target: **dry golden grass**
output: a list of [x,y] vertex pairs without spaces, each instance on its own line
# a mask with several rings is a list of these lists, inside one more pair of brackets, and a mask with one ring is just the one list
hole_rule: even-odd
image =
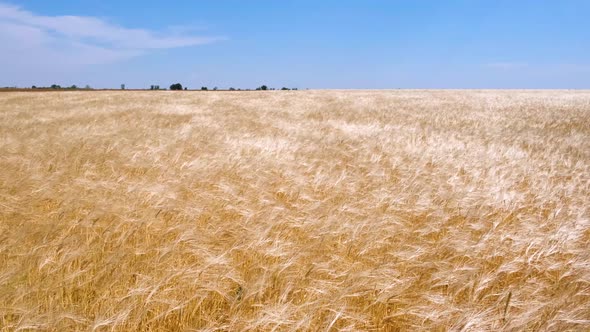
[[109,92],[1,93],[0,103],[0,330],[173,331],[177,330],[268,331],[300,330],[575,331],[590,330],[590,91],[303,91],[295,92]]

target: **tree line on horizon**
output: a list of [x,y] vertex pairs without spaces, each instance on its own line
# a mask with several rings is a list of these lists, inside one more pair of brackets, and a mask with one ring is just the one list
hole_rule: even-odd
[[[171,85],[170,84],[169,90],[176,90],[174,91],[183,90],[188,90],[187,86],[183,88],[183,87],[181,83],[176,83]],[[269,88],[267,85],[262,85],[253,90],[258,91],[264,91],[269,90],[273,91],[277,89],[273,88]],[[251,89],[247,89],[243,90],[238,88],[238,89],[231,87],[226,90],[229,91],[252,91]],[[299,90],[296,88],[291,88],[283,87],[279,90],[285,91],[294,90]],[[160,90],[160,89],[159,85],[152,85],[149,90]],[[202,91],[209,91],[208,87],[204,86],[203,86],[199,89]],[[219,91],[218,87],[215,87],[211,90],[215,91]]]
[[[37,86],[35,85],[31,86],[31,89],[53,89],[76,90],[76,89],[83,90],[95,90],[87,84],[85,87],[80,87],[76,85],[72,85],[67,87],[63,87],[57,84],[53,84],[49,87],[43,86]],[[254,89],[243,89],[231,87],[224,91],[265,91],[269,90],[271,91],[278,90],[285,91],[294,90],[298,90],[298,88],[291,88],[283,87],[280,89],[270,88],[266,85],[262,85]],[[181,83],[175,83],[169,86],[169,90],[176,91],[184,90],[189,91],[188,87],[183,87]],[[145,90],[166,90],[166,88],[162,88],[158,85],[151,85],[149,89]],[[209,88],[205,86],[200,87],[202,88],[196,90],[206,91],[210,91]],[[222,90],[217,87],[213,87],[211,91],[215,91]],[[121,86],[121,90],[125,90],[125,86],[123,83]],[[16,86],[14,87],[5,87],[8,88],[17,88]]]
[[77,85],[73,85],[68,87],[61,87],[60,85],[54,84],[48,87],[36,86],[34,85],[30,88],[33,89],[81,89],[88,90],[93,89],[88,85],[87,85],[84,87],[78,87]]

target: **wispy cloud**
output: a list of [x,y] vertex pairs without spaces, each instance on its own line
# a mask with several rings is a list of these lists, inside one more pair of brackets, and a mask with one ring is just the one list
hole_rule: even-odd
[[517,70],[523,70],[534,71],[541,74],[546,73],[550,74],[561,73],[586,73],[590,71],[590,65],[586,64],[566,63],[537,63],[515,62],[493,62],[484,64],[484,67],[495,69],[508,71]]
[[3,63],[22,64],[44,64],[60,62],[71,65],[108,63],[141,55],[156,49],[165,49],[200,45],[214,42],[224,38],[196,36],[185,30],[171,29],[161,32],[144,29],[128,28],[117,25],[96,17],[82,16],[46,16],[33,13],[17,6],[0,3],[0,42],[3,46],[3,50],[0,54],[0,59]]
[[582,73],[582,72],[586,73],[590,72],[590,64],[582,64],[568,63],[564,63],[559,65],[558,64],[558,69],[574,72]]
[[484,65],[487,67],[499,69],[511,69],[524,68],[530,66],[526,63],[520,62],[491,62],[493,63],[488,63]]

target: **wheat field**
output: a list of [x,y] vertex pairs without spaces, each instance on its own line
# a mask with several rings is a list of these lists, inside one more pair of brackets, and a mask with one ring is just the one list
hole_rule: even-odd
[[105,91],[85,92],[0,92],[0,331],[590,331],[590,91],[396,91],[140,92]]

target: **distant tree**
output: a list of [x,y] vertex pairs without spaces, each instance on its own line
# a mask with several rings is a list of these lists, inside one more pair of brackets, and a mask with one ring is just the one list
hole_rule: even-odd
[[266,85],[262,85],[260,88],[260,90],[266,91],[267,89],[268,91],[268,87]]
[[73,85],[69,88],[72,89],[77,89],[77,86],[75,85]]
[[170,90],[183,90],[183,88],[181,84],[179,83],[175,83],[177,84],[173,84],[170,86]]
[[61,89],[61,86],[59,85],[54,84],[50,86],[52,87],[50,88],[55,89]]
[[215,86],[213,89],[215,91],[219,90],[217,89],[219,88]]
[[202,91],[207,91],[208,89],[208,88],[204,86],[202,87],[201,88]]
[[235,91],[236,89],[232,87],[231,88],[230,86],[229,91]]
[[282,86],[281,90],[286,91],[291,90],[289,88],[283,87]]
[[187,90],[189,89],[186,87],[184,87],[185,92]]
[[90,85],[87,85],[86,84],[85,89],[89,90],[92,89]]
[[30,88],[34,89],[38,88],[34,85]]

